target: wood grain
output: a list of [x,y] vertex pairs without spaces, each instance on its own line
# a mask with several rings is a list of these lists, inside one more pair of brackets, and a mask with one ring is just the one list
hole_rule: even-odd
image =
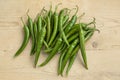
[[[0,80],[120,80],[120,0],[53,0],[22,0],[0,0]],[[101,30],[100,35],[96,32],[92,38],[92,39],[88,41],[86,45],[88,61],[89,65],[89,70],[87,70],[83,67],[82,62],[80,55],[77,57],[68,77],[65,77],[57,76],[57,66],[59,55],[59,54],[55,56],[49,64],[44,67],[40,68],[33,68],[33,57],[29,56],[31,45],[31,41],[21,55],[18,58],[14,59],[13,56],[14,54],[21,44],[23,37],[22,22],[21,24],[20,17],[22,16],[26,22],[26,12],[29,8],[30,10],[30,16],[34,19],[36,15],[44,6],[49,10],[50,2],[53,4],[53,7],[57,4],[61,2],[63,4],[62,5],[59,9],[66,7],[72,8],[76,5],[80,6],[79,7],[79,11],[78,15],[82,14],[84,11],[86,14],[83,19],[85,22],[89,21],[94,17],[95,17],[97,21],[97,28]],[[40,57],[39,63],[40,63],[48,56],[43,53]]]

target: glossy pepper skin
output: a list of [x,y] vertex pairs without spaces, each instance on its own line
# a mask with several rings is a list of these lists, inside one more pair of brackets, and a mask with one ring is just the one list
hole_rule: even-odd
[[34,43],[35,47],[34,45],[34,50],[33,54],[35,54],[37,48],[36,44],[37,46],[37,42],[38,30],[37,32],[38,28],[37,30],[37,25],[35,21],[33,25],[35,27],[33,27],[34,39],[35,39]]
[[24,50],[28,43],[30,34],[28,26],[24,25],[24,39],[21,46],[15,54],[14,57],[16,57],[21,54],[22,51]]
[[44,40],[46,33],[46,24],[41,30],[41,31],[38,36],[37,49],[35,55],[35,62],[34,63],[35,67],[36,67],[40,54],[42,46],[44,42]]
[[[39,15],[38,17],[38,20],[37,20],[37,30],[38,32],[37,32],[37,35],[40,35],[41,30],[43,25],[43,20],[42,20],[42,16]],[[46,48],[47,47],[48,48],[49,46],[48,46],[47,42],[45,40],[43,42]],[[38,36],[37,36],[37,39],[38,39]],[[38,41],[38,40],[37,41]]]
[[49,40],[51,36],[51,26],[50,17],[48,15],[46,19],[47,21],[46,20],[47,24],[46,29],[47,27],[46,36],[46,42],[48,43]]
[[33,29],[33,22],[29,15],[28,16],[28,24],[30,35],[32,39],[32,44],[31,51],[30,55],[33,55],[34,53],[35,41],[35,39]]
[[81,23],[80,25],[79,23],[79,40],[80,40],[79,44],[82,56],[86,69],[88,69],[87,60],[86,52],[85,48],[85,44],[84,33],[82,27]]
[[59,17],[59,21],[58,25],[59,27],[60,35],[68,46],[69,46],[69,44],[66,37],[65,33],[63,29],[63,21],[64,17],[65,9],[64,9],[60,11]]
[[50,46],[52,42],[53,42],[57,34],[58,28],[58,15],[55,11],[53,18],[54,16],[54,27],[53,32],[51,36],[50,40],[48,44],[48,46]]
[[38,32],[39,34],[42,28],[42,17],[40,16],[38,16],[37,25],[38,28]]

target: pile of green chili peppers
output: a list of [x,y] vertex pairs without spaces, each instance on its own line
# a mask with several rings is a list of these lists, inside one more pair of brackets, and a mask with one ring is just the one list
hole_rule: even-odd
[[[37,16],[35,20],[33,21],[29,15],[27,13],[28,19],[26,24],[22,21],[24,25],[24,38],[23,42],[21,46],[14,56],[15,57],[16,57],[21,54],[21,53],[25,48],[29,41],[30,38],[32,42],[31,52],[30,53],[31,56],[35,56],[34,64],[35,68],[37,66],[41,67],[46,65],[49,61],[50,62],[53,57],[58,53],[60,54],[59,60],[58,63],[58,75],[64,76],[63,75],[63,73],[66,66],[67,66],[66,73],[67,76],[78,54],[79,49],[80,49],[82,56],[85,68],[88,69],[86,52],[85,47],[85,42],[89,40],[92,36],[96,30],[99,31],[95,26],[95,18],[89,23],[80,22],[80,20],[78,24],[76,21],[81,19],[82,15],[78,18],[77,16],[78,9],[77,5],[76,8],[72,9],[64,8],[57,12],[58,5],[60,5],[61,4],[56,5],[54,12],[53,10],[52,12],[52,6],[50,6],[50,10],[46,10],[44,7],[41,11]],[[46,59],[43,63],[39,65],[37,64],[39,59],[41,50],[42,50],[46,53],[48,53],[48,57]],[[75,12],[71,17],[70,13],[73,11],[71,10],[75,10]]]

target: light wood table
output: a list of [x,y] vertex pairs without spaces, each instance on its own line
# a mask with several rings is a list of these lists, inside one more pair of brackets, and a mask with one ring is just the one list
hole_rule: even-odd
[[[120,0],[0,0],[0,80],[120,80]],[[54,57],[45,67],[39,68],[33,68],[33,57],[30,57],[29,55],[31,47],[31,43],[30,41],[26,48],[20,56],[15,59],[13,57],[14,54],[20,46],[23,39],[23,26],[20,17],[23,17],[26,22],[27,17],[26,12],[29,8],[30,10],[29,14],[34,19],[36,15],[45,5],[46,9],[49,9],[50,3],[51,1],[53,5],[53,7],[57,4],[61,2],[62,4],[59,8],[59,10],[64,7],[73,8],[78,4],[79,8],[78,16],[85,12],[86,14],[83,19],[83,20],[88,22],[92,20],[92,17],[95,17],[96,19],[97,28],[100,29],[101,33],[99,35],[96,31],[94,35],[86,44],[87,53],[89,68],[89,70],[87,70],[83,67],[83,63],[81,57],[80,58],[81,55],[79,54],[75,61],[75,62],[70,72],[68,77],[65,77],[57,76],[57,68],[59,56],[59,54]],[[39,63],[43,62],[47,56],[46,54],[41,54],[40,58]]]

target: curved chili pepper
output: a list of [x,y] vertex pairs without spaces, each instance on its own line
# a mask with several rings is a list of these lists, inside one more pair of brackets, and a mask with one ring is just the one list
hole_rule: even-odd
[[33,22],[29,15],[27,13],[28,17],[28,25],[30,33],[32,40],[32,44],[31,51],[30,55],[33,55],[34,51],[35,44],[35,40],[33,30]]
[[38,35],[38,36],[37,49],[35,55],[35,63],[34,61],[35,67],[36,67],[40,54],[41,49],[43,44],[46,33],[46,24],[41,30],[40,35]]
[[24,27],[24,39],[21,46],[15,54],[14,57],[16,57],[21,54],[22,51],[24,50],[28,43],[30,35],[29,29],[27,25],[25,25],[22,19],[21,17],[22,22],[23,22],[24,26],[23,29]]
[[88,69],[87,60],[85,48],[85,42],[83,30],[81,24],[79,24],[79,37],[80,43],[79,44],[82,56],[83,60],[85,64],[86,69]]
[[55,38],[57,33],[58,25],[58,13],[57,15],[56,10],[53,17],[54,17],[54,27],[53,32],[51,36],[50,40],[48,44],[49,47]]

